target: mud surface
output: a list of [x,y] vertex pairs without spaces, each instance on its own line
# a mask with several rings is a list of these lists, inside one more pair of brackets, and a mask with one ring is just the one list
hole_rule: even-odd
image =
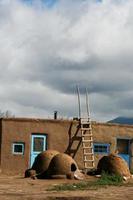
[[67,180],[63,179],[57,180],[37,180],[25,179],[21,177],[10,177],[2,175],[0,175],[0,200],[56,200],[95,200],[93,199],[102,200],[119,200],[124,199],[133,200],[133,184],[129,186],[124,185],[119,187],[111,186],[103,188],[96,189],[94,190],[74,191],[66,191],[62,192],[52,191],[47,191],[48,188],[55,185],[63,183],[71,183],[75,182],[77,183],[78,181]]

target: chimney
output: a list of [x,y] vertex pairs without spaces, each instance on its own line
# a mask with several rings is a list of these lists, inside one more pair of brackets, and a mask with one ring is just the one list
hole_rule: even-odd
[[54,120],[57,120],[57,111],[54,111]]

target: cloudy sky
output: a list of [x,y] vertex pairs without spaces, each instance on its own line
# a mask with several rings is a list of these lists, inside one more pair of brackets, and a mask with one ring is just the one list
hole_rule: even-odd
[[60,117],[73,117],[78,115],[78,109],[76,89],[76,85],[80,86],[81,97],[84,113],[85,95],[85,89],[87,86],[90,99],[91,115],[93,120],[104,121],[111,119],[117,116],[133,116],[133,0],[105,0],[101,1],[95,0],[0,0],[0,95],[0,110],[4,111],[9,110],[18,117],[52,117],[54,110],[58,110]]

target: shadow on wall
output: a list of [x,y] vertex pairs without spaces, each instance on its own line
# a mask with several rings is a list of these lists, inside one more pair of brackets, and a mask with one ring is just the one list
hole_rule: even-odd
[[[68,146],[65,152],[65,153],[69,155],[73,158],[74,158],[81,144],[82,140],[81,136],[80,135],[80,127],[79,123],[78,125],[75,125],[75,124],[73,121],[70,125],[70,127],[68,133],[69,137],[69,141]],[[75,128],[76,126],[76,130]]]

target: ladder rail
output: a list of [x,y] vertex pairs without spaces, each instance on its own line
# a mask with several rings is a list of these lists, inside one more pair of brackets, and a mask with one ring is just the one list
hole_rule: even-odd
[[90,120],[90,108],[89,104],[88,91],[86,87],[86,105],[87,115]]
[[90,110],[89,97],[87,87],[85,90],[85,105],[86,111],[87,117],[82,117],[81,109],[80,92],[78,84],[76,88],[77,88],[78,104],[78,110],[79,124],[81,136],[81,140],[83,152],[83,156],[84,168],[85,170],[94,169],[95,165],[94,158],[93,141],[93,136],[91,123]]
[[77,84],[77,89],[78,101],[78,110],[79,120],[81,117],[81,108],[80,97],[80,93],[79,86]]
[[[94,158],[93,143],[93,137],[92,130],[90,126],[90,123],[89,123],[87,119],[86,121],[86,125],[88,125],[89,125],[89,129],[88,126],[86,126],[87,128],[82,129],[84,128],[82,128],[85,123],[82,124],[82,119],[81,121],[81,134],[82,140],[83,156],[84,168],[85,170],[89,170],[94,168]],[[86,152],[86,150],[89,150],[89,152]]]

